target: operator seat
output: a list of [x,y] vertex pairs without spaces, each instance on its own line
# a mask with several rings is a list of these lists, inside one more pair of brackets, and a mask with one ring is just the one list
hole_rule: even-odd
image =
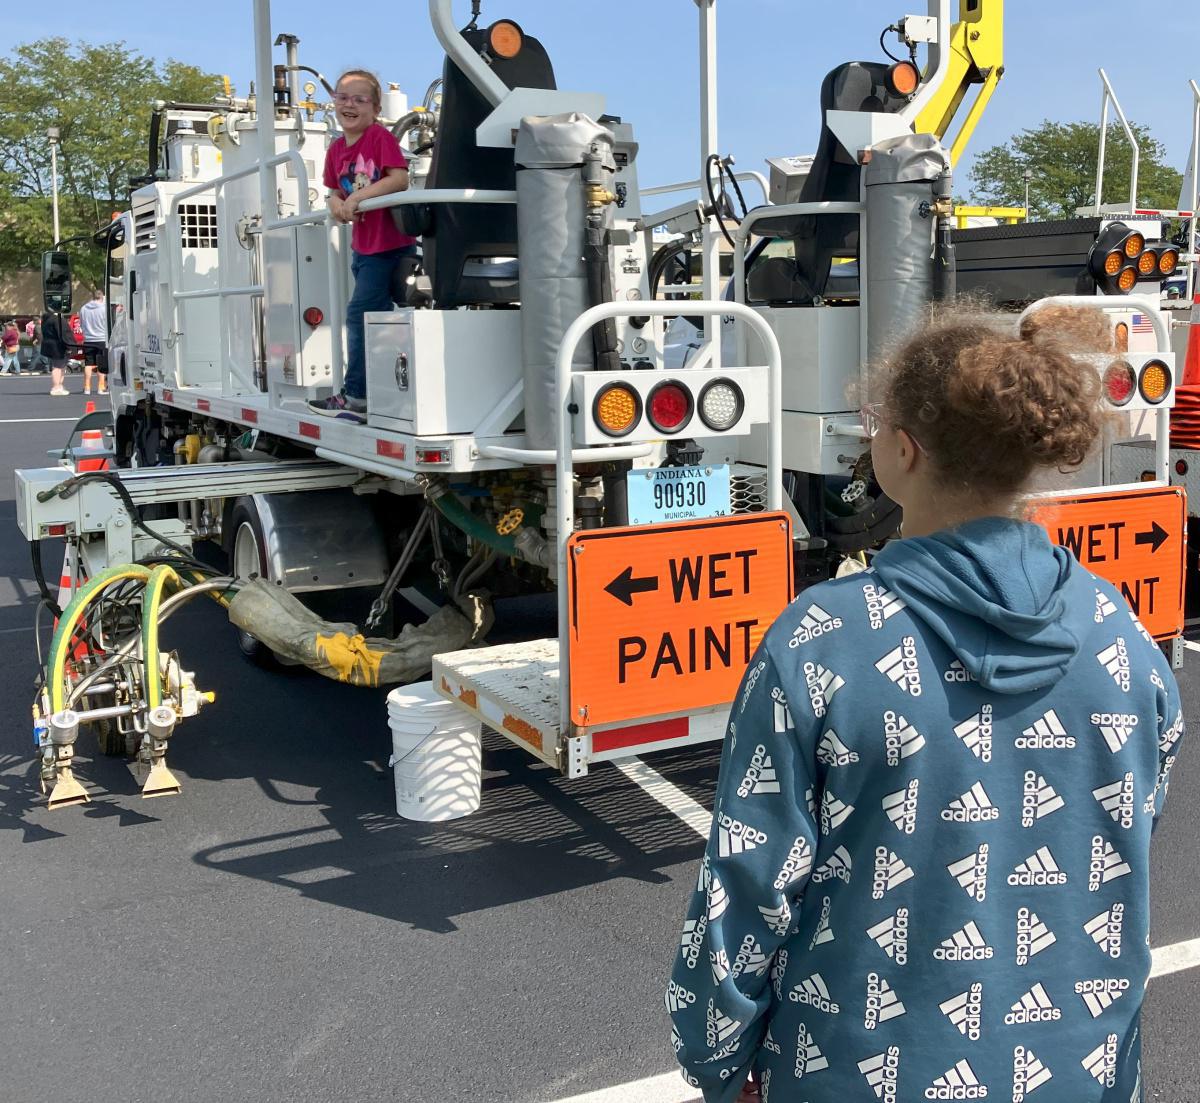
[[[433,304],[441,310],[476,304],[510,304],[520,300],[515,263],[496,263],[496,259],[517,257],[517,213],[515,204],[423,204],[393,208],[401,231],[423,238],[423,266],[430,281]],[[448,55],[444,62],[440,119],[426,187],[432,189],[460,189],[515,190],[515,162],[512,148],[480,148],[476,142],[475,130],[494,109]],[[525,34],[519,52],[512,58],[494,56],[489,60],[493,72],[508,87],[556,89],[551,61],[539,40]],[[470,47],[482,53],[487,41],[486,29],[467,28],[462,33]]]
[[[759,274],[751,273],[746,295],[749,300],[811,305],[826,292],[833,259],[858,256],[858,218],[852,215],[783,215],[777,219],[766,218],[756,223],[754,233],[792,241],[795,260],[772,257]],[[826,75],[821,88],[822,127],[816,155],[801,190],[799,202],[836,201],[859,201],[861,168],[853,157],[844,151],[826,122],[829,110],[896,113],[909,101],[891,92],[886,79],[891,65],[873,62],[847,62]]]

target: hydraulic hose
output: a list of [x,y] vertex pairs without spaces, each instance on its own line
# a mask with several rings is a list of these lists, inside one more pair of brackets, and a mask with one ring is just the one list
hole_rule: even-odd
[[162,682],[159,667],[158,632],[159,613],[163,592],[168,585],[174,585],[176,589],[181,588],[185,583],[171,566],[163,565],[154,568],[146,585],[143,601],[142,630],[143,654],[147,700],[147,708],[152,710],[162,704]]
[[64,706],[64,687],[66,662],[70,652],[70,643],[75,629],[89,604],[112,585],[131,579],[146,583],[153,573],[148,568],[136,565],[125,565],[107,569],[88,581],[80,588],[60,619],[51,641],[49,661],[50,670],[49,687],[52,713],[60,711]]
[[446,519],[470,537],[494,549],[505,557],[517,557],[518,553],[515,541],[515,534],[503,535],[495,531],[493,527],[476,516],[457,496],[450,491],[430,498],[431,502]]

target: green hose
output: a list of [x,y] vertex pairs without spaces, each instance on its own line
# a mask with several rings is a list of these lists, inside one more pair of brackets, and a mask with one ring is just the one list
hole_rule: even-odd
[[[492,548],[505,557],[515,557],[519,555],[515,541],[516,533],[505,535],[499,533],[489,524],[478,517],[451,491],[429,499],[444,518],[471,538]],[[541,512],[537,507],[525,506],[523,528],[536,523]]]

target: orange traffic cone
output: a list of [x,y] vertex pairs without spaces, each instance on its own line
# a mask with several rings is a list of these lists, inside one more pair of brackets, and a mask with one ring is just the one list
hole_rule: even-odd
[[[103,432],[98,429],[89,429],[82,433],[81,443],[84,450],[104,450]],[[106,457],[98,457],[94,458],[80,458],[76,465],[76,471],[92,471],[107,470],[109,465]],[[89,400],[85,405],[85,415],[95,412],[95,403]]]
[[[71,544],[66,544],[64,551],[64,559],[61,572],[57,603],[60,608],[65,610],[74,596],[75,587],[73,577]],[[86,644],[81,641],[75,645],[71,652],[73,658],[80,660],[86,657],[88,650]],[[55,627],[59,624],[56,618]]]
[[1185,361],[1181,381],[1183,385],[1193,385],[1200,384],[1200,294],[1196,292],[1190,314],[1189,330]]

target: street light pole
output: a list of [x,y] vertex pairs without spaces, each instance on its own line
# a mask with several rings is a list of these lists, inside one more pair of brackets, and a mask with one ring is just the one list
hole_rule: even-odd
[[52,193],[52,201],[54,246],[60,241],[60,231],[58,197],[57,162],[57,146],[61,135],[58,127],[50,127],[46,130],[51,149]]
[[1024,172],[1023,176],[1024,184],[1024,205],[1026,213],[1026,221],[1029,221],[1029,208],[1030,186],[1032,178],[1032,172],[1027,168]]

